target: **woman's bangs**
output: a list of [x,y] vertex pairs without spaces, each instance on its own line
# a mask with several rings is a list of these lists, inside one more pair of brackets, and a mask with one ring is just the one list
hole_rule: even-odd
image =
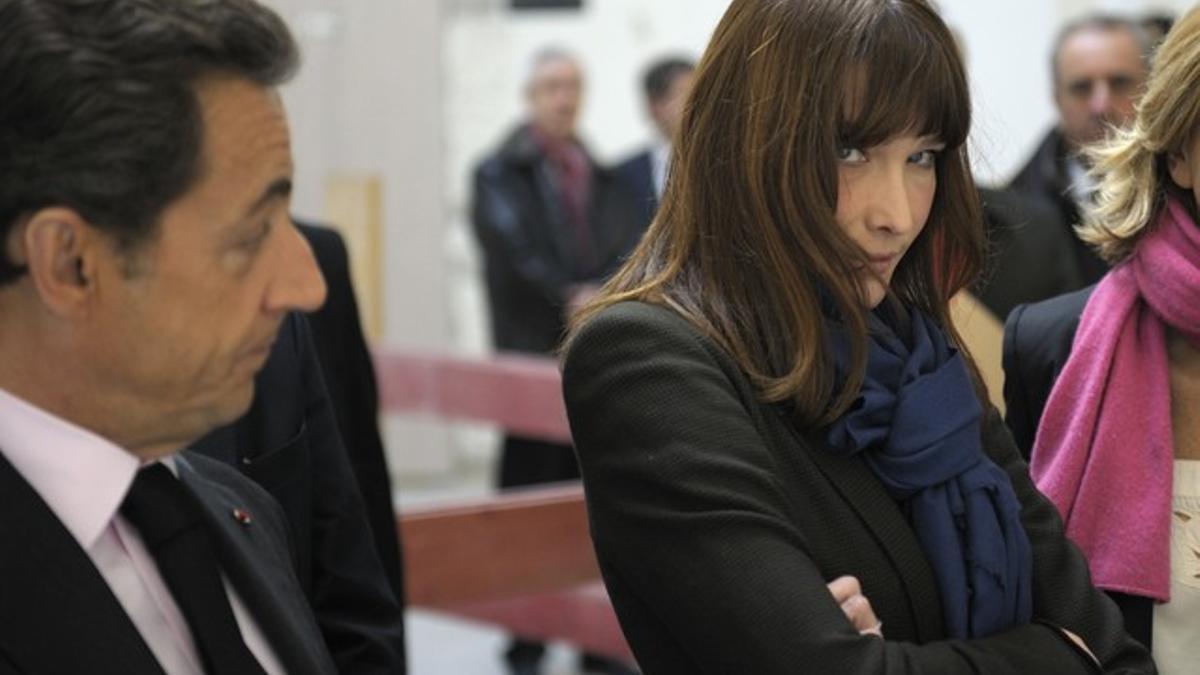
[[952,39],[948,34],[931,32],[913,17],[889,12],[881,16],[865,32],[854,54],[846,82],[845,103],[842,108],[844,117],[841,127],[841,141],[857,146],[871,147],[903,133],[934,137],[953,150],[965,143],[970,123],[970,100],[964,76],[956,61]]

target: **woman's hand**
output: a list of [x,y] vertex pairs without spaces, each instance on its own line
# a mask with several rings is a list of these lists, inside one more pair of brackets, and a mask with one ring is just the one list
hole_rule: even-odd
[[1065,628],[1058,628],[1062,633],[1078,647],[1089,656],[1095,665],[1101,666],[1099,660],[1083,640],[1076,634]]
[[859,582],[854,576],[842,576],[826,585],[834,598],[853,625],[861,634],[882,637],[882,624],[875,615],[868,599],[862,594]]

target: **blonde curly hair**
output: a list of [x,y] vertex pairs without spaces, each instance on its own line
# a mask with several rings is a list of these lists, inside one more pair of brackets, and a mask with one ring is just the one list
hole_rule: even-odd
[[1200,8],[1195,8],[1176,24],[1155,54],[1145,93],[1137,106],[1136,119],[1130,127],[1117,131],[1110,140],[1086,150],[1092,164],[1091,172],[1099,184],[1096,200],[1077,232],[1083,240],[1095,246],[1101,256],[1113,265],[1131,254],[1142,236],[1152,227],[1168,193],[1180,195],[1189,203],[1194,200],[1171,181],[1168,170],[1170,156],[1181,152],[1194,137],[1200,124]]

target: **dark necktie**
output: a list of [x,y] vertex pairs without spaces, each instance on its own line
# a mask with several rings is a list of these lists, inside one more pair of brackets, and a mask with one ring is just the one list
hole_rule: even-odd
[[166,466],[157,463],[139,471],[120,511],[139,531],[173,597],[187,621],[208,675],[266,675],[264,671],[243,640],[220,577],[218,561],[205,526],[205,518],[200,504]]

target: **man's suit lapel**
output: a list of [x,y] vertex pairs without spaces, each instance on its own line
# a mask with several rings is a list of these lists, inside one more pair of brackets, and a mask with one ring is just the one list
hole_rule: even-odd
[[637,188],[637,197],[639,201],[639,206],[644,210],[646,223],[649,223],[658,207],[657,189],[655,184],[653,168],[652,150],[647,150],[639,155],[634,166],[634,171],[636,175],[634,182]]
[[[225,484],[210,480],[206,473],[215,468],[235,474],[235,470],[215,463],[207,458],[190,454],[178,457],[179,478],[198,496],[210,516],[222,567],[288,672],[293,675],[334,673],[335,669],[303,593],[296,582],[286,547],[287,536],[281,519],[271,517],[271,508],[278,505],[261,500],[270,499],[264,492],[257,497],[240,494]],[[240,510],[250,516],[247,523],[235,513]]]
[[826,448],[821,438],[801,438],[789,423],[788,428],[803,446],[812,449],[808,454],[833,486],[853,509],[888,557],[903,586],[903,592],[891,598],[871,597],[871,601],[877,605],[888,602],[909,606],[912,624],[918,640],[923,643],[944,637],[945,631],[940,596],[932,570],[909,524],[877,478],[861,460]]
[[0,453],[0,541],[5,546],[0,556],[0,651],[21,671],[32,673],[95,673],[101,675],[163,675],[162,669],[90,558],[41,498]]

